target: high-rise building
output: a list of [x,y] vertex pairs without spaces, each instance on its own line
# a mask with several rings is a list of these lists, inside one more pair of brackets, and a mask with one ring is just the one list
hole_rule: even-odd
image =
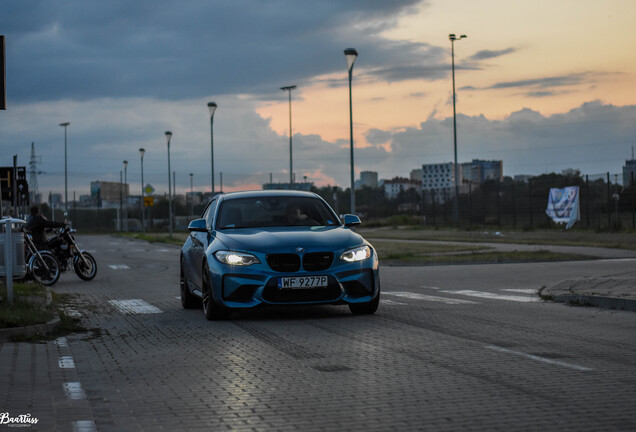
[[373,188],[378,188],[378,173],[374,171],[362,171],[360,174],[360,178],[359,187],[363,187],[365,186]]
[[463,180],[478,184],[483,183],[488,180],[503,181],[503,162],[500,160],[481,160],[475,159],[470,162],[461,164],[461,168]]
[[625,166],[623,168],[623,186],[627,187],[631,185],[632,179],[636,185],[636,159],[632,159],[630,160],[626,160]]

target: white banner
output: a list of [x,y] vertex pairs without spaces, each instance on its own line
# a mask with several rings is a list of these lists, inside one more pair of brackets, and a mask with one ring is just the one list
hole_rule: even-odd
[[566,230],[572,227],[576,221],[580,220],[579,201],[579,186],[571,186],[562,189],[552,188],[550,190],[548,204],[546,211],[546,213],[555,223],[566,223]]

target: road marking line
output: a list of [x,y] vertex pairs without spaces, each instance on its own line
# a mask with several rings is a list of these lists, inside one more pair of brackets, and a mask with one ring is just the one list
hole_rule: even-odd
[[502,347],[491,345],[487,345],[486,348],[496,351],[520,356],[529,359],[549,364],[568,368],[579,371],[592,371],[593,369],[585,367],[570,363],[559,361],[517,351],[507,349]]
[[72,400],[77,400],[86,399],[86,395],[82,387],[80,382],[67,382],[63,384],[64,390],[68,398]]
[[420,288],[436,290],[440,290],[442,288],[437,287],[422,285],[420,285]]
[[404,303],[391,300],[386,299],[382,299],[379,301],[383,304],[390,305],[407,305],[407,303]]
[[66,337],[59,337],[54,341],[57,346],[60,347],[67,347],[69,346],[68,341]]
[[72,356],[61,356],[59,359],[58,364],[60,368],[66,369],[75,368],[76,366],[74,362],[74,360]]
[[109,265],[109,267],[115,270],[129,269],[129,266],[124,264],[116,264],[114,265]]
[[521,293],[528,294],[537,294],[538,290],[536,289],[502,289],[502,291],[511,292]]
[[483,298],[501,300],[521,302],[538,302],[542,300],[537,297],[522,296],[504,295],[493,293],[479,291],[469,290],[444,290],[440,292]]
[[157,252],[170,252],[170,250],[169,249],[161,248],[163,249],[158,249]]
[[384,295],[391,295],[411,299],[428,301],[439,302],[447,304],[455,305],[462,304],[480,304],[475,302],[457,299],[425,295],[417,293],[405,292],[383,292]]
[[81,420],[73,422],[73,431],[76,432],[96,432],[97,430],[96,425],[94,421],[86,420]]
[[110,300],[109,302],[121,312],[127,314],[148,314],[163,313],[163,311],[156,307],[140,299],[129,299],[125,300]]

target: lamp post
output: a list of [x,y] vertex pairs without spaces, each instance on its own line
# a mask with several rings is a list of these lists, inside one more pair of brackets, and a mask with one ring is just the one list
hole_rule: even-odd
[[64,145],[65,167],[65,212],[68,213],[68,180],[67,157],[67,128],[70,124],[70,122],[65,122],[58,125],[64,128]]
[[215,186],[214,181],[215,177],[214,172],[214,163],[213,140],[213,124],[214,114],[217,108],[217,104],[214,102],[210,102],[207,104],[209,111],[210,118],[211,138],[211,197],[214,197],[215,193]]
[[290,124],[289,133],[289,144],[290,166],[290,189],[293,189],[293,176],[292,153],[292,118],[291,95],[291,91],[298,87],[295,85],[282,87],[279,89],[283,91],[288,91],[289,99],[289,120]]
[[169,183],[168,187],[169,209],[169,230],[170,236],[171,238],[173,233],[172,212],[172,184],[171,179],[170,156],[170,143],[172,135],[172,132],[166,130],[165,134],[167,143],[168,161],[168,177]]
[[454,51],[454,43],[456,40],[460,40],[467,37],[465,34],[458,37],[454,34],[449,34],[449,39],[451,42],[452,70],[453,103],[453,121],[454,143],[454,183],[455,189],[454,212],[454,221],[457,226],[459,219],[459,205],[458,201],[459,197],[459,170],[457,158],[457,139],[456,116],[456,104],[455,81]]
[[194,215],[193,208],[193,173],[191,173],[189,174],[190,178],[191,187],[190,202],[190,215]]
[[143,163],[143,159],[145,151],[145,149],[143,148],[139,148],[140,157],[141,163],[141,200],[140,205],[141,209],[142,227],[142,232],[145,233],[145,218],[144,209],[145,205],[144,200],[144,184]]
[[125,201],[124,210],[124,231],[128,231],[127,215],[128,199],[128,193],[127,188],[128,190],[127,179],[127,171],[128,161],[124,159],[123,163],[124,169],[124,203]]
[[352,70],[358,54],[357,50],[353,48],[346,48],[344,52],[348,68],[349,89],[350,133],[350,167],[351,171],[350,175],[351,179],[351,187],[350,212],[355,215],[355,201],[354,158],[353,135],[352,108]]

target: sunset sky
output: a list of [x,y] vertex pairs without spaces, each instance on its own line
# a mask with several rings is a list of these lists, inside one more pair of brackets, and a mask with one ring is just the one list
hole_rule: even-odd
[[9,166],[15,153],[20,165],[28,165],[31,141],[40,159],[39,192],[64,192],[64,130],[57,124],[68,121],[69,193],[88,194],[91,180],[119,181],[123,160],[129,160],[128,177],[133,195],[141,188],[139,147],[145,147],[144,180],[161,193],[167,191],[167,150],[164,131],[172,130],[171,167],[176,172],[178,193],[190,189],[189,173],[194,173],[195,190],[210,190],[210,130],[207,101],[215,101],[219,106],[214,119],[216,189],[223,171],[223,190],[260,188],[270,177],[279,182],[289,181],[289,118],[287,93],[279,90],[281,86],[298,85],[292,93],[294,166],[297,182],[305,177],[319,185],[349,185],[349,109],[347,71],[343,50],[352,46],[360,52],[353,71],[353,108],[356,179],[362,170],[378,171],[380,179],[405,176],[425,163],[451,162],[453,157],[451,64],[449,32],[469,36],[455,43],[459,162],[482,159],[503,159],[504,175],[548,173],[576,167],[585,174],[618,173],[636,144],[636,35],[631,28],[636,18],[635,0],[506,0],[292,1],[222,0],[103,2],[43,1],[4,1],[0,15],[0,33],[6,36],[8,109],[0,112],[0,165]]

